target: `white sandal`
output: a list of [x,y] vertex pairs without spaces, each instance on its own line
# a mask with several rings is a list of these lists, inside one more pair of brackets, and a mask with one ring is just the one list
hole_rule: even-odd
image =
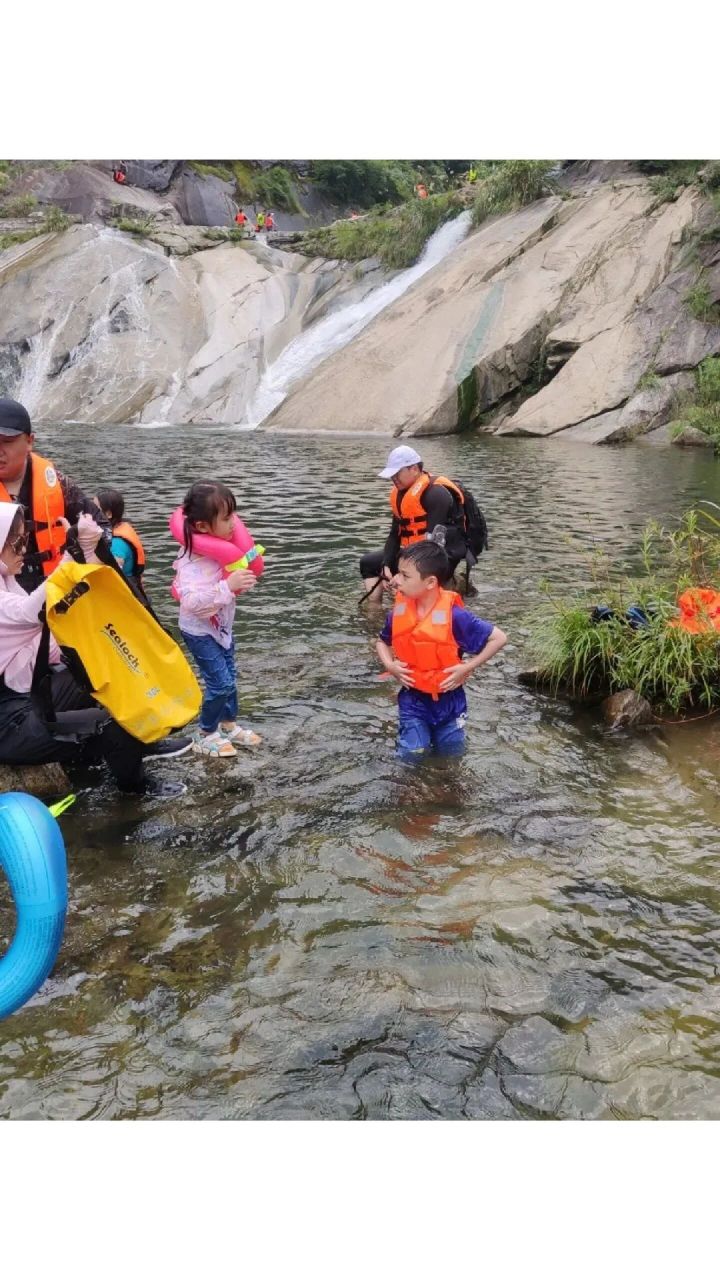
[[230,729],[225,729],[220,725],[218,731],[228,743],[249,747],[259,745],[263,739],[257,734],[237,724]]
[[231,758],[237,756],[237,751],[230,741],[219,732],[219,730],[210,734],[198,733],[195,737],[193,743],[193,750],[199,754],[219,758]]

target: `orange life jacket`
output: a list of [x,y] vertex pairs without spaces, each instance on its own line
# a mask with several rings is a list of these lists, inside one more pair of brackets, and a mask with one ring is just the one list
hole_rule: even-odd
[[464,498],[461,490],[453,481],[443,476],[432,477],[424,471],[408,490],[400,491],[394,486],[390,493],[389,499],[393,515],[397,518],[400,528],[400,547],[407,546],[422,540],[427,532],[427,513],[421,502],[421,497],[430,484],[441,484],[453,493],[464,512]]
[[[32,471],[32,518],[36,544],[44,575],[49,576],[58,565],[66,540],[66,533],[60,522],[65,516],[65,507],[63,491],[53,463],[32,451],[30,455]],[[0,481],[0,501],[13,502],[18,500],[10,495],[4,485]]]
[[463,603],[457,593],[441,589],[434,607],[420,620],[416,603],[398,591],[392,617],[392,649],[399,660],[408,664],[416,681],[413,688],[432,695],[435,700],[439,698],[441,684],[446,677],[446,668],[457,665],[460,660],[460,652],[452,630],[452,607]]
[[720,631],[720,592],[710,588],[690,588],[679,596],[677,602],[680,612],[679,617],[670,620],[668,624],[670,628],[678,628],[690,634],[703,634],[712,631]]
[[237,224],[244,225],[248,221],[247,217],[244,213],[238,212],[235,216],[235,221]]
[[117,536],[123,539],[133,547],[135,554],[135,566],[133,572],[139,576],[143,573],[146,565],[146,558],[142,541],[133,526],[128,521],[122,521],[113,527],[112,532],[113,537]]
[[269,230],[274,228],[274,220],[272,216],[268,215],[265,220],[265,227]]

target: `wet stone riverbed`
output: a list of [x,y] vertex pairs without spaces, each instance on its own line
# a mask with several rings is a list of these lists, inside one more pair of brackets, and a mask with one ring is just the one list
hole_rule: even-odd
[[[186,757],[156,768],[190,784],[180,801],[128,801],[105,785],[84,794],[62,822],[69,854],[70,904],[65,939],[55,972],[36,999],[0,1026],[0,1115],[4,1118],[298,1118],[373,1119],[720,1118],[720,839],[720,720],[610,735],[596,717],[535,694],[517,683],[526,628],[546,577],[558,588],[584,580],[583,541],[634,557],[645,517],[672,518],[699,496],[720,498],[719,464],[667,448],[592,449],[518,440],[448,439],[423,445],[427,463],[467,481],[488,514],[493,548],[478,570],[474,610],[507,629],[512,643],[471,685],[469,748],[464,760],[409,767],[395,761],[393,689],[379,681],[370,641],[376,628],[357,608],[359,551],[381,544],[388,519],[384,484],[375,479],[389,442],[240,433],[227,429],[62,428],[41,431],[38,445],[88,489],[111,482],[126,492],[129,516],[149,536],[151,594],[165,621],[174,618],[168,587],[173,552],[164,519],[191,479],[214,473],[234,486],[248,524],[269,550],[267,577],[237,610],[243,720],[264,734],[263,747],[229,765]],[[9,892],[0,885],[0,951],[13,929]]]

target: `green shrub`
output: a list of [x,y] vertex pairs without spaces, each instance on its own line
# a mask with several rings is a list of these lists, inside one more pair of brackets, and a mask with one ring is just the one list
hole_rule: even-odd
[[491,216],[501,214],[539,199],[549,191],[548,174],[555,162],[543,160],[509,160],[486,166],[476,185],[476,193],[473,205],[473,222],[476,227]]
[[41,229],[45,233],[62,231],[71,225],[73,220],[67,213],[57,206],[51,205],[46,208]]
[[382,203],[396,204],[410,199],[419,175],[417,171],[409,161],[369,160],[324,160],[312,162],[310,174],[317,185],[329,198],[339,203],[366,209]]
[[[720,586],[720,520],[709,511],[690,511],[672,533],[649,521],[643,536],[641,563],[635,577],[628,576],[622,565],[593,557],[592,587],[565,599],[553,599],[531,626],[530,650],[539,667],[543,680],[576,696],[601,695],[629,687],[656,707],[667,708],[676,714],[687,710],[720,706],[720,635],[713,631],[695,636],[668,624],[677,614],[677,597],[689,587]],[[626,610],[634,603],[647,610],[648,625],[632,628],[626,620]],[[592,609],[599,603],[608,605],[616,616],[608,621],[593,622]]]
[[132,235],[140,237],[148,237],[155,228],[155,224],[153,215],[141,220],[125,217],[120,217],[112,220],[111,224],[114,228]]
[[705,323],[720,323],[720,318],[717,305],[712,302],[709,288],[706,282],[701,278],[686,294],[684,300],[692,315],[697,319]]
[[720,357],[708,357],[700,364],[695,374],[696,385],[694,395],[681,406],[680,415],[682,419],[705,433],[714,441],[716,453],[720,453]]
[[213,176],[227,182],[232,182],[234,178],[234,173],[227,167],[194,160],[188,161],[189,167],[202,176]]
[[268,170],[259,171],[254,179],[255,195],[255,202],[271,209],[280,209],[292,213],[301,213],[302,211],[292,177],[289,171],[281,166],[274,166]]
[[14,245],[23,243],[32,239],[41,234],[39,227],[37,230],[30,230],[13,232],[0,235],[0,252]]
[[37,200],[35,196],[29,193],[9,197],[4,203],[2,207],[2,216],[7,217],[21,218],[29,215],[35,208],[37,204]]
[[356,220],[342,220],[306,233],[299,245],[300,253],[354,261],[376,256],[389,269],[408,267],[417,260],[427,240],[439,226],[463,206],[457,193],[449,192],[422,200],[415,199],[383,214],[371,214]]

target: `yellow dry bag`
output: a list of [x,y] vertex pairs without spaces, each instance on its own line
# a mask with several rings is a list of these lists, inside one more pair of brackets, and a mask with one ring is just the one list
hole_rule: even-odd
[[179,647],[134,596],[119,573],[106,565],[62,562],[47,580],[47,623],[73,670],[93,695],[128,732],[143,742],[153,742],[190,721],[199,712],[202,696],[197,680]]

